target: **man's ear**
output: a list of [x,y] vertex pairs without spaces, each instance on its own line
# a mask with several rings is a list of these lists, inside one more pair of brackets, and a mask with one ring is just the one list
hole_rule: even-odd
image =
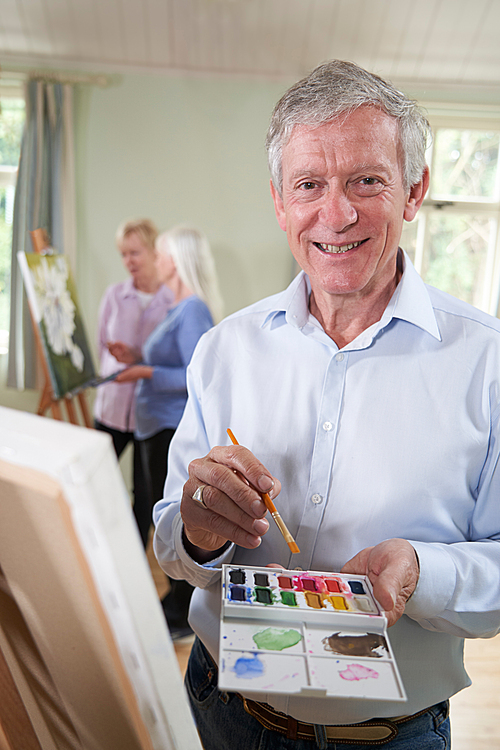
[[426,165],[420,181],[411,187],[408,197],[404,213],[404,219],[409,222],[413,220],[422,204],[428,189],[430,180],[429,169],[427,165]]
[[271,193],[273,199],[275,210],[276,215],[279,225],[282,230],[286,232],[286,215],[282,198],[275,187],[271,179],[270,183]]

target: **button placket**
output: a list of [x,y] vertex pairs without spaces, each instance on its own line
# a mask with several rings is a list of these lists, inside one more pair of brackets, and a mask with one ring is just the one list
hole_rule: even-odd
[[310,472],[309,487],[296,541],[305,554],[298,559],[294,557],[304,568],[310,567],[314,551],[314,546],[326,508],[334,461],[336,440],[342,406],[346,370],[349,357],[347,353],[337,352],[332,354],[325,376],[318,412],[315,441]]

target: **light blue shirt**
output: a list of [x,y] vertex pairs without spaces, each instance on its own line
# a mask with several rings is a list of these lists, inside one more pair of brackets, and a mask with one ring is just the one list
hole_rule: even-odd
[[[405,615],[388,631],[409,700],[406,704],[263,695],[257,698],[304,721],[328,724],[356,722],[375,717],[410,714],[447,698],[470,683],[463,666],[463,637],[491,637],[500,630],[500,480],[499,459],[500,371],[500,321],[424,284],[405,255],[403,276],[382,318],[340,351],[308,310],[309,280],[301,272],[288,289],[231,316],[201,339],[188,372],[189,403],[171,446],[165,498],[155,506],[155,548],[161,565],[170,576],[184,577],[197,587],[192,601],[190,622],[213,656],[218,659],[221,562],[266,566],[270,562],[304,570],[337,571],[358,551],[392,537],[407,538],[418,552],[421,568],[419,583],[406,608]],[[226,429],[230,426],[241,445],[248,447],[283,484],[275,503],[302,552],[293,556],[273,522],[258,549],[248,550],[232,546],[218,559],[205,566],[196,565],[183,548],[178,504],[190,460],[207,454],[213,445],[229,445]]]
[[201,336],[213,326],[212,316],[206,304],[198,296],[192,295],[183,300],[168,312],[165,318],[150,334],[143,347],[143,363],[154,367],[151,379],[139,379],[136,389],[136,420],[135,437],[140,440],[151,437],[165,429],[175,429],[181,419],[187,399],[186,371],[194,350]]

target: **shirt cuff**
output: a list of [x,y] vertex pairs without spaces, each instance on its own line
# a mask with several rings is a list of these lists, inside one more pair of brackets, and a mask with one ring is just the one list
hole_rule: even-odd
[[234,554],[235,545],[232,543],[217,557],[202,565],[198,563],[189,555],[184,546],[182,536],[183,524],[181,515],[179,512],[175,517],[172,525],[174,537],[175,550],[182,564],[188,568],[190,572],[190,580],[194,586],[201,588],[205,588],[213,582],[215,578],[220,577],[221,568],[222,564],[230,563]]
[[456,585],[456,573],[453,561],[442,546],[419,542],[409,540],[417,553],[420,565],[420,573],[416,588],[405,606],[405,614],[415,620],[428,619],[441,615],[448,605],[453,595]]

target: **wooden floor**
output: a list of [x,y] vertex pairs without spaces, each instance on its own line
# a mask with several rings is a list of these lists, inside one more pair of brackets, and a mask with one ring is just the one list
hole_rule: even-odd
[[452,745],[453,750],[500,750],[500,635],[491,639],[471,639],[466,641],[465,652],[465,661],[467,670],[473,682],[472,686],[453,697],[451,701]]
[[[452,750],[500,750],[500,635],[492,639],[473,639],[466,641],[465,654],[467,670],[473,682],[472,686],[451,698]],[[160,596],[164,595],[168,589],[168,583],[149,548],[148,556],[153,576]],[[184,674],[193,639],[174,644],[181,670]]]

